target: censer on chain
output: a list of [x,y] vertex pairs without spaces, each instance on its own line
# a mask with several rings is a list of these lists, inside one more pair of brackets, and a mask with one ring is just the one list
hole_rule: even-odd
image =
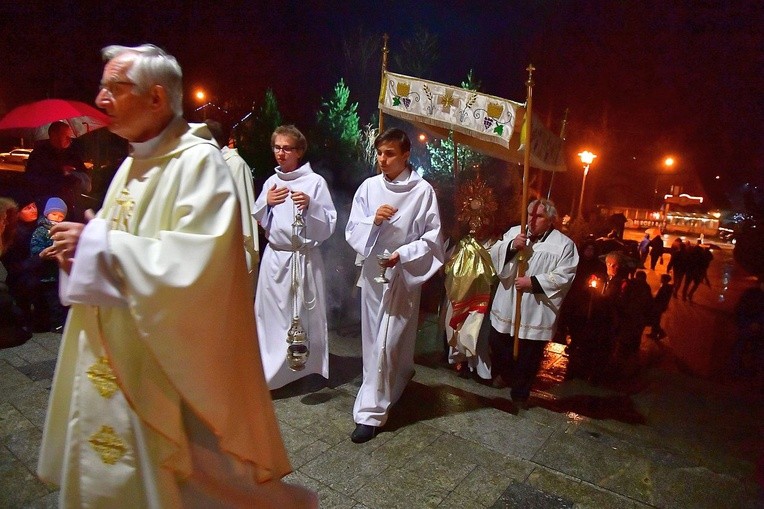
[[292,242],[294,250],[291,260],[291,288],[293,300],[293,313],[290,327],[287,332],[287,338],[286,340],[288,344],[286,357],[289,368],[294,371],[300,371],[304,369],[310,353],[309,348],[309,341],[306,332],[301,323],[299,315],[299,307],[298,292],[300,284],[298,277],[299,250],[302,244],[300,236],[300,232],[305,226],[301,213],[296,211],[292,225]]

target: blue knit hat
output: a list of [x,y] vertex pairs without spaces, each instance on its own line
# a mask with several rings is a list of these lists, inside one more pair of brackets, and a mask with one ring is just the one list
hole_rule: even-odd
[[52,197],[47,200],[44,211],[44,215],[46,218],[49,213],[57,211],[62,212],[66,216],[68,209],[66,205],[62,199],[57,197]]

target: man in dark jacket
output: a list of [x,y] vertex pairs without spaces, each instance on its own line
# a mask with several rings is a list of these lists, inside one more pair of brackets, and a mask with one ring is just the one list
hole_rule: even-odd
[[49,139],[38,141],[29,157],[26,168],[25,176],[27,187],[33,194],[39,211],[43,209],[49,197],[57,196],[63,199],[69,211],[68,219],[83,223],[83,211],[79,209],[78,205],[80,194],[89,192],[92,186],[90,177],[80,154],[73,142],[71,127],[64,121],[52,122],[48,130]]

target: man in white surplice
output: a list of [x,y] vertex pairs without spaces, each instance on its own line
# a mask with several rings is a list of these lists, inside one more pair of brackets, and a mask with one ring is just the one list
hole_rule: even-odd
[[182,115],[182,71],[174,58],[153,45],[135,47],[109,46],[102,51],[106,62],[96,103],[111,117],[109,129],[130,142],[130,153],[113,178],[100,212],[85,225],[63,221],[50,230],[54,244],[41,254],[57,261],[62,270],[61,299],[72,306],[63,336],[47,414],[38,467],[39,477],[60,485],[60,507],[264,507],[315,507],[318,501],[313,493],[279,480],[291,470],[261,368],[247,279],[238,202],[232,177],[205,125],[188,125]]
[[[313,171],[310,164],[300,162],[308,146],[305,137],[295,126],[285,125],[277,128],[272,135],[271,142],[274,155],[278,165],[266,181],[253,209],[253,214],[265,231],[267,242],[262,258],[255,307],[260,347],[267,384],[270,389],[276,389],[310,374],[319,374],[328,380],[328,338],[323,260],[318,247],[334,232],[337,214],[325,179]],[[307,336],[311,351],[304,366],[300,371],[292,371],[287,360],[287,336],[295,311]],[[298,213],[302,219],[301,226],[296,226],[295,220]]]
[[[397,401],[413,375],[414,355],[421,287],[444,263],[444,251],[440,233],[441,225],[437,201],[433,188],[414,171],[408,162],[411,144],[407,135],[401,129],[390,129],[376,138],[375,143],[380,174],[366,179],[355,193],[345,234],[348,242],[364,260],[360,277],[363,363],[363,380],[354,405],[355,431],[350,435],[353,442],[362,443],[372,439],[387,420],[390,406]],[[377,282],[381,266],[387,267],[386,273],[390,283]],[[388,256],[380,261],[377,255]]]
[[[554,337],[561,305],[574,279],[579,258],[576,247],[572,240],[554,227],[558,214],[552,200],[535,199],[528,206],[528,232],[522,232],[520,226],[511,227],[489,250],[499,281],[491,309],[491,332],[490,339],[492,372],[495,373],[494,386],[500,388],[511,386],[511,398],[522,405],[529,397],[532,384],[539,370],[546,344]],[[516,304],[518,292],[521,296],[518,359],[513,357]],[[518,270],[521,251],[528,265],[524,276],[520,276]]]

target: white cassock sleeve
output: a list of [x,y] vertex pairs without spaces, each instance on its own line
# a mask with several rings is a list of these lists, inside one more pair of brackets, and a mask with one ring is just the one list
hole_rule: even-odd
[[368,189],[368,184],[365,182],[361,184],[354,197],[349,219],[346,228],[346,240],[355,251],[364,259],[368,257],[379,235],[380,227],[374,224],[374,218],[377,210],[372,210],[369,204]]
[[127,307],[127,302],[120,289],[118,281],[112,273],[110,267],[114,266],[108,247],[108,223],[102,219],[92,219],[82,231],[77,248],[76,257],[71,270],[71,275],[67,275],[63,270],[60,271],[59,286],[60,298],[63,305],[68,306],[76,303],[101,306],[120,307]]

